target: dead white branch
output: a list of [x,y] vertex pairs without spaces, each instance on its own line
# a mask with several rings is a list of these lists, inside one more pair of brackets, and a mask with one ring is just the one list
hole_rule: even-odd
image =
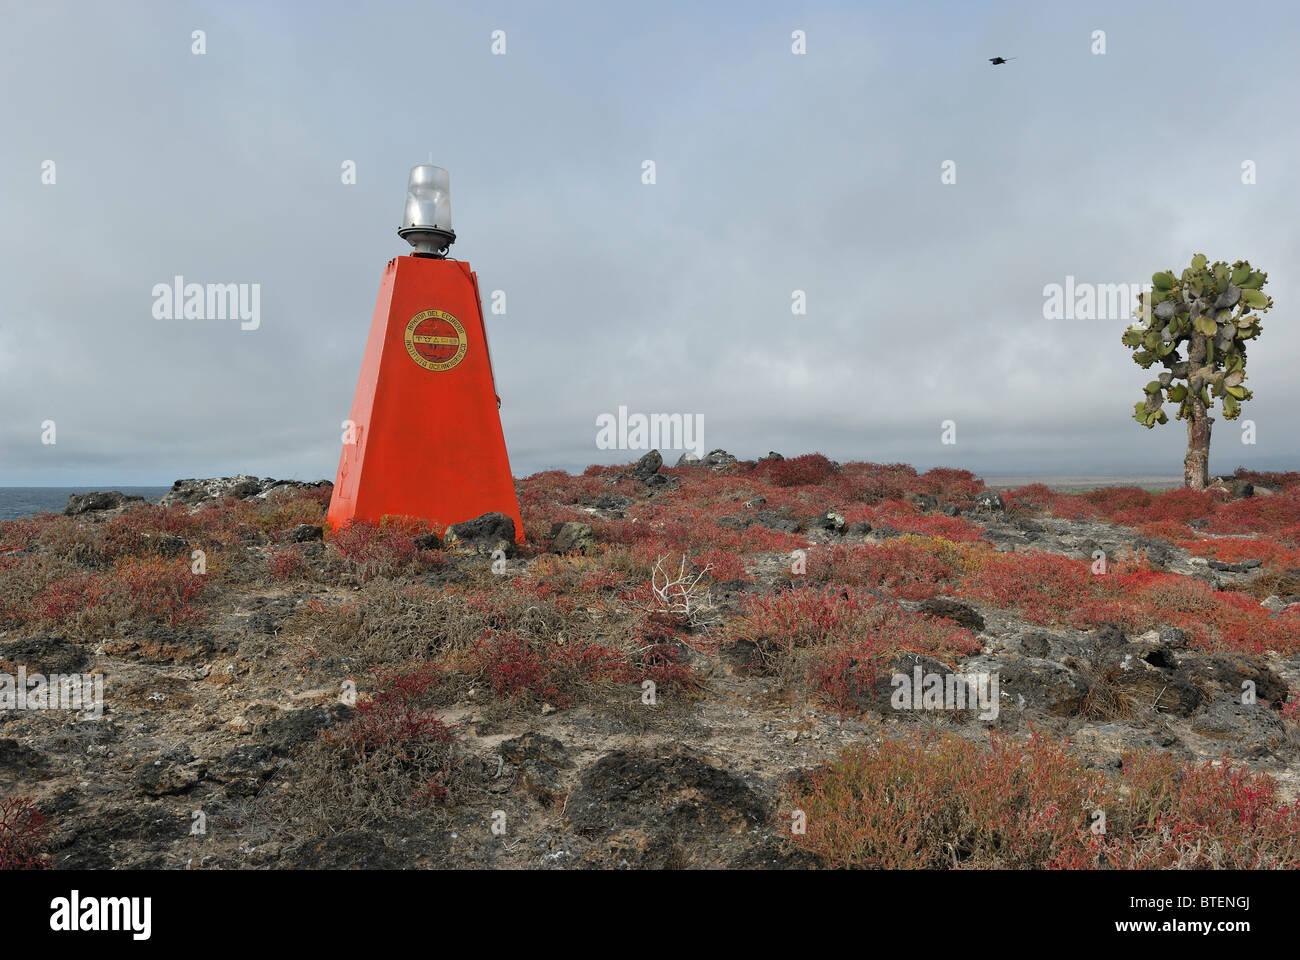
[[651,587],[654,600],[653,611],[677,616],[694,627],[703,627],[718,621],[707,617],[715,608],[709,587],[704,581],[710,567],[707,565],[697,573],[693,574],[687,570],[687,557],[683,555],[675,572],[670,567],[664,569],[664,556],[657,558],[652,571]]

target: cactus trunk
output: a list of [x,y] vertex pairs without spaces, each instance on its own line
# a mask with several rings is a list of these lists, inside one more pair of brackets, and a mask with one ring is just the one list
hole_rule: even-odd
[[1206,408],[1199,398],[1194,398],[1191,405],[1191,414],[1187,419],[1188,446],[1184,464],[1184,481],[1186,487],[1199,490],[1205,489],[1209,482],[1209,452],[1212,421]]

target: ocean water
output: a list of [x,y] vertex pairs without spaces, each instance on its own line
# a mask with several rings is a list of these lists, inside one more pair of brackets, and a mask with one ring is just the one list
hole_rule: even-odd
[[119,490],[125,494],[142,496],[155,501],[170,490],[170,486],[100,486],[60,487],[12,487],[0,486],[0,521],[10,520],[45,512],[61,513],[66,506],[70,495],[101,491]]

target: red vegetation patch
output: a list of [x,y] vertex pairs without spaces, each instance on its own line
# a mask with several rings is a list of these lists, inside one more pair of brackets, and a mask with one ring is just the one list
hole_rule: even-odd
[[1203,649],[1259,653],[1271,650],[1284,654],[1300,651],[1300,616],[1294,611],[1274,615],[1249,595],[1235,592],[1216,591],[1208,584],[1188,578],[1169,575],[1157,575],[1132,597],[1131,604],[1136,611],[1140,629],[1148,629],[1162,623],[1182,628]]
[[386,517],[379,525],[360,520],[351,521],[333,533],[332,542],[343,558],[350,572],[363,582],[379,576],[391,576],[408,570],[420,563],[427,566],[426,559],[434,555],[420,549],[415,543],[416,537],[432,531],[429,522],[415,519]]
[[588,520],[599,541],[628,547],[636,558],[644,563],[651,563],[658,556],[722,551],[737,556],[761,552],[786,552],[808,545],[805,537],[759,526],[742,529],[717,524],[720,514],[715,510],[674,502],[670,508],[659,504],[641,505],[624,518],[610,521],[592,518]]
[[916,653],[951,664],[978,654],[982,649],[981,643],[970,631],[946,621],[915,615],[891,605],[882,605],[864,626],[862,635],[852,642],[833,646],[809,658],[808,675],[811,686],[835,709],[844,713],[855,712],[862,697],[878,693],[875,684],[883,669],[900,655]]
[[300,551],[291,547],[285,549],[269,551],[267,558],[268,570],[272,578],[280,581],[300,578],[306,574],[308,567]]
[[1222,505],[1214,512],[1209,528],[1213,532],[1230,534],[1253,533],[1272,533],[1300,524],[1300,486],[1281,494],[1261,495],[1232,501]]
[[908,512],[877,512],[874,518],[871,522],[876,525],[887,525],[907,533],[922,534],[951,541],[971,543],[979,539],[983,529],[965,518],[948,516],[941,514],[924,514],[914,510]]
[[132,607],[132,615],[165,621],[172,626],[202,618],[204,611],[192,605],[204,589],[204,577],[193,573],[190,560],[184,557],[169,561],[161,558],[152,557],[119,563],[115,576]]
[[733,581],[753,581],[742,559],[730,551],[718,549],[703,552],[694,558],[694,563],[697,569],[702,570],[707,569],[709,577],[716,582]]
[[1142,509],[1149,507],[1153,500],[1153,495],[1143,488],[1134,486],[1120,486],[1116,487],[1105,487],[1082,494],[1082,498],[1108,516],[1118,511]]
[[49,582],[35,598],[28,609],[19,615],[19,619],[52,624],[60,623],[79,609],[93,609],[105,606],[113,595],[111,580],[103,574],[77,571]]
[[[1108,487],[1077,495],[1058,493],[1039,483],[1004,493],[1008,509],[1014,513],[1039,510],[1068,519],[1101,519],[1136,528],[1144,535],[1179,541],[1196,538],[1190,525],[1194,521],[1207,531],[1218,534],[1253,534],[1278,537],[1291,544],[1300,530],[1300,482],[1298,474],[1253,475],[1273,476],[1280,492],[1260,493],[1248,498],[1232,499],[1222,490],[1198,491],[1182,488],[1156,493],[1135,487]],[[1237,474],[1247,480],[1252,474],[1239,470]]]
[[1283,720],[1292,721],[1300,721],[1300,693],[1293,691],[1289,694],[1287,701],[1282,706],[1280,714]]
[[1057,517],[1074,520],[1105,520],[1130,526],[1155,523],[1170,523],[1185,524],[1191,520],[1209,518],[1226,500],[1223,494],[1210,491],[1198,491],[1182,488],[1156,493],[1132,486],[1106,487],[1080,494],[1069,494],[1057,492],[1042,484],[1032,484],[1003,493],[1004,501],[1012,512],[1042,511]]
[[941,501],[962,504],[973,499],[975,495],[985,489],[983,482],[969,471],[949,468],[934,468],[919,476],[911,466],[904,464],[880,464],[855,462],[842,465],[841,472],[849,482],[854,502],[875,503],[887,500],[900,500],[909,494],[922,493],[933,495]]
[[1234,475],[1239,479],[1245,480],[1257,486],[1265,486],[1278,487],[1285,490],[1300,488],[1300,472],[1267,472],[1253,471],[1238,467]]
[[1215,868],[1247,869],[1300,867],[1300,799],[1289,804],[1279,800],[1274,778],[1227,762],[1183,763],[1163,754],[1143,753],[1124,757],[1123,778],[1132,791],[1121,803],[1122,822],[1131,824],[1132,834],[1111,839],[1104,854],[1111,865],[1124,869]]
[[593,465],[582,475],[577,476],[558,470],[541,472],[516,482],[516,488],[526,532],[532,523],[549,527],[552,522],[564,520],[586,520],[587,516],[577,508],[590,505],[607,496],[635,496],[645,488],[634,479],[616,479],[623,469]]
[[1103,578],[1091,572],[1091,563],[1054,554],[1035,551],[1009,554],[991,554],[975,569],[967,575],[955,593],[1003,609],[1016,610],[1027,619],[1039,623],[1065,622],[1082,606],[1092,601],[1109,598],[1111,594],[1103,588]]
[[0,522],[0,556],[29,548],[37,543],[42,530],[56,515],[46,513]]
[[1179,546],[1186,548],[1194,555],[1216,559],[1226,563],[1235,563],[1250,559],[1259,559],[1265,567],[1290,568],[1300,568],[1300,550],[1269,539],[1233,538],[1216,538],[1212,539],[1185,539],[1177,541]]
[[908,612],[897,605],[857,589],[831,586],[821,589],[786,590],[774,595],[760,595],[748,598],[742,615],[728,626],[732,637],[754,643],[767,663],[777,666],[795,656],[802,664],[812,687],[838,710],[851,712],[859,695],[870,689],[880,668],[902,654],[919,654],[953,663],[981,652],[981,644],[971,632],[948,622]]
[[38,811],[34,799],[27,797],[15,798],[0,798],[0,870],[49,869],[50,863],[45,847],[50,830],[49,825],[44,816]]
[[760,460],[747,476],[751,478],[763,480],[779,487],[789,487],[821,484],[839,471],[838,465],[819,453],[815,453],[781,460]]
[[116,619],[131,617],[166,623],[172,626],[201,619],[204,610],[194,604],[204,589],[205,576],[193,574],[188,558],[168,560],[159,557],[121,558],[111,573],[74,572],[49,582],[19,617],[27,621],[56,625],[82,612],[107,611]]
[[1131,526],[1141,523],[1168,521],[1186,523],[1195,519],[1209,517],[1223,498],[1211,492],[1181,488],[1152,495],[1148,505],[1114,510],[1107,514],[1113,522]]
[[924,493],[933,495],[941,501],[960,503],[970,501],[979,493],[985,489],[985,483],[969,471],[949,468],[934,468],[916,477],[914,482],[904,484],[904,489],[910,493]]
[[347,732],[348,738],[364,752],[379,749],[401,749],[428,743],[452,743],[459,739],[455,730],[433,711],[417,705],[423,696],[440,681],[440,672],[431,664],[412,671],[379,671],[374,680],[375,694],[369,699],[360,701]]
[[1195,538],[1196,534],[1194,530],[1185,524],[1174,521],[1154,521],[1137,524],[1134,528],[1138,534],[1144,537],[1162,539],[1178,543]]
[[845,546],[839,545],[811,550],[808,561],[808,575],[811,580],[870,588],[906,600],[924,600],[954,586],[960,578],[960,565],[939,558],[933,549],[916,537],[902,537],[875,544]]
[[778,652],[789,652],[801,648],[851,640],[860,632],[865,616],[881,602],[875,597],[862,591],[832,586],[819,590],[811,589],[785,590],[775,594],[759,594],[746,599],[743,616],[730,625],[734,636],[753,641]]
[[[429,696],[442,680],[441,670],[428,662],[412,667],[375,670],[372,680],[373,691],[368,698],[359,700],[350,722],[338,728],[325,729],[319,736],[319,743],[332,754],[336,752],[344,759],[344,768],[369,780],[362,793],[385,794],[400,779],[410,791],[405,804],[415,801],[440,801],[449,798],[454,776],[462,763],[455,751],[460,739],[458,731],[427,705]],[[340,771],[330,772],[331,780],[339,776]]]
[[1300,617],[1292,612],[1275,615],[1245,594],[1214,590],[1210,585],[1191,578],[1116,565],[1106,574],[1093,574],[1088,562],[1045,553],[991,554],[965,577],[955,594],[1014,611],[1034,623],[1068,625],[1087,630],[1111,622],[1132,633],[1169,625],[1182,628],[1196,646],[1206,649],[1259,653],[1269,649],[1285,653],[1300,650]]
[[[1300,866],[1300,803],[1281,803],[1272,778],[1225,764],[1182,764],[1160,755],[1127,755],[1119,783],[1084,765],[1061,746],[1036,735],[1023,744],[994,733],[991,750],[958,736],[922,736],[849,749],[834,763],[793,788],[788,799],[786,819],[796,810],[806,816],[806,832],[792,839],[820,855],[832,867],[927,869],[1259,868]],[[1091,831],[1104,815],[1105,833]]]
[[480,640],[469,654],[469,669],[483,677],[498,697],[548,702],[556,706],[570,706],[576,699],[575,688],[588,684],[615,681],[622,678],[624,664],[615,651],[602,645],[578,641],[563,643],[510,633],[494,633]]
[[1099,508],[1082,497],[1059,493],[1039,482],[1003,492],[1002,496],[1009,514],[1022,515],[1038,512],[1044,512],[1056,517],[1075,520],[1098,519],[1103,515]]
[[[807,546],[807,538],[756,524],[743,529],[734,520],[753,510],[776,511],[798,521],[834,510],[850,521],[866,519],[902,530],[935,534],[961,541],[975,540],[980,528],[966,519],[923,514],[902,498],[913,493],[930,493],[945,502],[964,505],[985,486],[969,471],[938,468],[919,475],[909,465],[858,463],[838,465],[819,453],[785,459],[738,463],[722,471],[699,467],[661,470],[676,483],[647,501],[643,484],[625,477],[627,467],[592,466],[579,478],[559,471],[540,473],[518,483],[525,529],[531,539],[544,543],[553,522],[575,520],[591,524],[600,543],[628,547],[641,563],[651,563],[656,556],[724,552],[739,559],[757,553],[787,552]],[[621,499],[632,501],[618,507],[623,516],[610,520],[584,512],[582,508]]]
[[697,679],[681,656],[680,638],[674,629],[659,617],[642,617],[634,626],[630,643],[621,648],[579,638],[536,637],[515,631],[495,631],[481,638],[461,661],[462,669],[486,682],[496,696],[507,699],[549,703],[560,708],[574,704],[584,692],[601,685],[638,684],[650,679],[660,690],[687,690],[698,685]]
[[683,654],[687,643],[670,619],[650,614],[638,620],[634,627],[630,653],[625,658],[625,664],[620,676],[623,682],[641,684],[648,680],[653,682],[657,690],[684,692],[699,687],[699,677],[685,661]]

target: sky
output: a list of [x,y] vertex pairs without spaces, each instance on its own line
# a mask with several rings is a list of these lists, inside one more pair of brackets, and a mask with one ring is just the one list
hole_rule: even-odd
[[[450,170],[456,256],[475,268],[485,299],[503,290],[506,313],[486,317],[513,473],[633,461],[642,451],[598,448],[597,417],[620,410],[702,417],[704,445],[751,459],[769,452],[965,468],[984,475],[1180,474],[1187,434],[1177,419],[1150,432],[1130,419],[1148,379],[1119,340],[1128,317],[1047,318],[1044,290],[1050,284],[1137,284],[1200,253],[1267,269],[1274,303],[1248,361],[1256,443],[1242,444],[1241,421],[1215,423],[1211,468],[1300,469],[1299,297],[1300,128],[1293,122],[1300,85],[1300,4],[1276,2],[653,3],[3,2],[0,12],[0,485],[168,484],[176,478],[246,473],[292,479],[333,478],[384,264],[410,249],[397,235],[410,165],[430,160]],[[186,282],[260,285],[260,322],[155,317],[154,285]]]

